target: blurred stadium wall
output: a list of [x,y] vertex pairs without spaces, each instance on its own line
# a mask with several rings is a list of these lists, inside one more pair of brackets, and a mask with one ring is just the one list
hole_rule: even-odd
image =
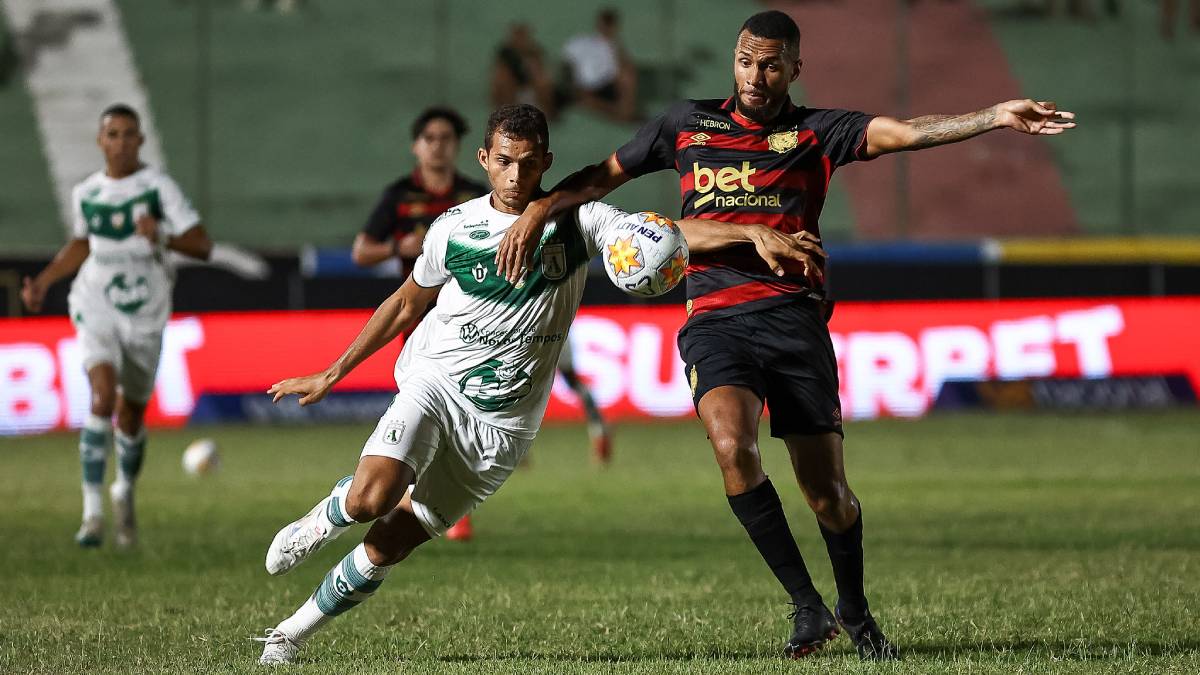
[[[1055,100],[1079,114],[1080,128],[1058,139],[1034,139],[1001,132],[966,144],[845,167],[834,179],[821,224],[832,259],[829,281],[841,304],[832,324],[842,364],[848,416],[924,413],[938,396],[927,384],[946,368],[964,377],[1200,377],[1193,355],[1154,347],[1152,336],[1166,336],[1171,345],[1200,341],[1200,237],[1200,136],[1191,129],[1200,112],[1200,38],[1180,28],[1172,41],[1161,38],[1156,4],[1108,2],[1082,20],[1024,0],[855,0],[784,2],[646,0],[587,3],[355,0],[306,0],[285,12],[266,0],[0,0],[0,258],[0,316],[19,317],[20,276],[38,271],[65,239],[54,179],[76,181],[100,165],[90,140],[105,96],[123,87],[147,106],[164,162],[200,209],[215,239],[251,248],[265,258],[264,274],[192,266],[180,270],[171,345],[179,357],[155,403],[159,423],[178,424],[194,413],[243,403],[203,396],[241,395],[279,373],[243,372],[256,386],[214,369],[246,340],[287,340],[284,322],[326,326],[327,314],[258,314],[268,310],[342,310],[375,306],[397,281],[364,274],[347,265],[347,250],[383,186],[412,168],[408,127],[420,109],[442,102],[462,110],[472,127],[459,159],[462,171],[482,179],[472,155],[489,110],[488,79],[496,48],[513,22],[530,23],[555,72],[567,37],[591,29],[593,11],[603,5],[621,10],[623,42],[639,69],[642,111],[651,116],[679,97],[723,97],[731,88],[729,54],[736,29],[748,15],[767,6],[788,10],[802,26],[805,67],[792,97],[808,105],[850,107],[899,116],[963,112],[1016,96]],[[596,367],[582,365],[615,414],[648,414],[611,373],[642,381],[668,405],[659,413],[686,416],[671,334],[682,315],[678,291],[656,301],[662,308],[618,307],[634,302],[604,282],[603,272],[587,289],[580,339]],[[38,429],[71,425],[81,387],[65,319],[0,319],[0,408]],[[557,160],[547,183],[607,155],[635,130],[570,108],[551,128]],[[676,176],[664,172],[628,184],[611,197],[619,207],[679,212]],[[90,82],[68,64],[81,54],[98,54],[100,77]],[[1175,380],[1117,386],[1125,395],[1165,393]],[[58,284],[47,300],[48,315],[65,313],[66,284]],[[363,392],[389,387],[387,362]],[[1110,368],[1090,371],[1082,367],[1103,353]],[[235,322],[207,312],[256,312]],[[57,97],[71,97],[80,112],[72,117]],[[1006,358],[1029,367],[1009,373],[1001,365]],[[52,158],[71,151],[76,160],[52,166]],[[47,121],[45,95],[59,114]],[[565,393],[554,404],[573,410]]]
[[[1117,17],[1098,11],[1092,20],[1040,15],[1019,0],[771,2],[795,15],[803,29],[805,68],[794,94],[799,101],[901,115],[966,111],[1009,97],[1053,98],[1080,115],[1081,127],[1069,137],[1048,141],[999,134],[979,142],[845,169],[837,176],[822,226],[831,240],[933,239],[1023,235],[1194,234],[1200,211],[1200,177],[1194,161],[1200,143],[1189,126],[1200,113],[1200,40],[1184,31],[1172,42],[1159,37],[1156,5],[1124,2]],[[362,0],[350,3],[310,0],[291,13],[250,9],[244,0],[116,0],[119,20],[146,90],[170,168],[202,209],[216,237],[258,247],[289,250],[302,243],[343,245],[362,220],[379,187],[409,165],[407,126],[418,110],[442,101],[462,109],[474,126],[471,148],[489,109],[487,94],[491,60],[510,23],[528,21],[553,64],[568,36],[591,29],[591,6],[580,3]],[[103,28],[104,22],[83,3],[43,2],[22,25],[5,30],[0,107],[7,140],[0,152],[0,246],[47,251],[61,241],[44,154],[22,68],[53,67],[54,52]],[[759,2],[606,1],[623,11],[623,40],[641,72],[642,109],[652,114],[677,97],[718,97],[730,90],[728,54],[735,29]],[[629,136],[632,130],[572,109],[553,129],[558,161],[550,180],[604,156]],[[676,187],[664,174],[626,186],[614,200],[626,205],[677,212]],[[463,170],[475,172],[469,152],[462,153]]]

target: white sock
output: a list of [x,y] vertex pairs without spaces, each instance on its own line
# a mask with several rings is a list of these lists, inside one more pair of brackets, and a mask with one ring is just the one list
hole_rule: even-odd
[[371,563],[365,551],[365,545],[360,544],[333,567],[311,597],[291,616],[278,625],[277,629],[286,634],[295,642],[302,643],[334,617],[362,603],[374,593],[393,566],[377,566]]
[[337,483],[331,494],[331,498],[326,508],[320,515],[322,522],[329,530],[332,536],[336,536],[349,527],[357,522],[345,512],[345,498],[349,491],[353,476],[346,476]]
[[103,517],[103,482],[108,451],[112,436],[112,425],[110,420],[93,414],[88,416],[81,430],[79,448],[82,475],[83,519]]
[[86,520],[93,518],[99,518],[103,517],[103,493],[102,484],[96,484],[84,482],[82,484],[83,509],[82,518]]

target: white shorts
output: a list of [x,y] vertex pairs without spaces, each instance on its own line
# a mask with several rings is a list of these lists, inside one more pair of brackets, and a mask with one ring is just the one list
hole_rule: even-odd
[[401,461],[413,468],[416,478],[410,494],[413,511],[431,537],[438,537],[500,488],[519,463],[532,442],[481,422],[460,407],[440,384],[435,374],[418,374],[407,378],[365,445],[361,456],[386,456]]
[[563,342],[557,366],[558,370],[563,371],[570,371],[574,370],[573,357],[573,352],[570,340],[568,335],[568,339]]
[[110,311],[105,312],[76,307],[73,302],[69,312],[75,326],[85,372],[102,363],[110,364],[116,369],[118,386],[124,399],[144,405],[149,400],[153,392],[161,351],[164,326],[158,323],[147,325]]

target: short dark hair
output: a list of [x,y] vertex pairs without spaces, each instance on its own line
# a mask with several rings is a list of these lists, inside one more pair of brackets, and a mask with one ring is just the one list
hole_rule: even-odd
[[453,130],[457,139],[461,139],[468,130],[465,120],[458,112],[448,107],[435,106],[424,110],[414,121],[411,129],[412,139],[417,140],[430,122],[436,119],[441,119],[449,123]]
[[129,105],[122,103],[116,103],[105,108],[102,112],[99,119],[102,123],[106,117],[115,116],[123,116],[131,119],[140,126],[140,118],[137,112]]
[[539,142],[544,152],[549,150],[549,136],[547,120],[543,112],[535,106],[527,104],[508,104],[498,108],[488,118],[484,141],[484,150],[490,150],[493,136],[497,131],[506,136]]
[[739,37],[744,31],[760,38],[784,41],[785,50],[794,50],[798,55],[800,43],[801,34],[798,26],[791,16],[781,11],[775,10],[770,10],[757,13],[747,19],[738,32]]
[[619,22],[619,13],[617,9],[610,7],[605,7],[598,12],[597,17],[598,21],[604,25],[613,26],[617,25]]

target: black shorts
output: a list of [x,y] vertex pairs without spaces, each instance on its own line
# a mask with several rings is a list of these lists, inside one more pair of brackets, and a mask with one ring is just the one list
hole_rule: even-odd
[[807,299],[759,311],[717,318],[705,318],[691,322],[680,331],[678,341],[695,406],[710,389],[727,385],[741,386],[753,391],[769,407],[771,435],[778,438],[794,434],[806,435],[833,432],[843,435],[842,428],[837,365],[822,306],[814,301]]

